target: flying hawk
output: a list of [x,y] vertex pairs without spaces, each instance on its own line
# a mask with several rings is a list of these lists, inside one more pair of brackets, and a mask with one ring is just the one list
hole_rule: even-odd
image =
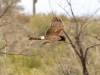
[[61,35],[61,33],[64,29],[64,27],[62,21],[56,17],[53,17],[52,22],[51,20],[51,25],[50,26],[46,32],[45,36],[35,37],[33,36],[28,39],[31,40],[44,40],[44,43],[41,44],[43,44],[50,43],[56,41],[64,41],[65,43],[65,37]]

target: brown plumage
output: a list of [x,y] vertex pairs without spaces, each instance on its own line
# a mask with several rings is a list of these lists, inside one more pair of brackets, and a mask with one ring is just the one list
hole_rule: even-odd
[[61,35],[61,33],[64,29],[64,27],[62,21],[56,17],[53,17],[52,22],[51,20],[51,25],[50,26],[46,32],[45,36],[37,37],[30,37],[29,40],[44,40],[44,43],[42,44],[44,44],[56,41],[65,41],[65,37]]

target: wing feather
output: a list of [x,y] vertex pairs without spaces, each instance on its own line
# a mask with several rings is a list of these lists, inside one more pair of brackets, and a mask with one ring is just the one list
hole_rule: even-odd
[[51,24],[51,25],[47,31],[46,33],[46,37],[48,35],[60,35],[61,31],[65,30],[64,29],[64,27],[62,21],[56,17],[53,17]]

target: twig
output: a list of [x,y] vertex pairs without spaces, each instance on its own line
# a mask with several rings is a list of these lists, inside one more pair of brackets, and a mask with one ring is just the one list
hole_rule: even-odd
[[0,52],[0,54],[4,54],[11,55],[17,55],[28,56],[34,56],[32,55],[27,55],[19,53],[18,54],[16,53],[17,54],[13,53],[9,53],[5,52],[7,53],[3,52]]
[[63,31],[70,43],[73,48],[79,57],[80,57],[80,55],[77,50],[75,46],[70,38],[65,31]]
[[64,9],[66,8],[64,8],[58,3],[54,0],[60,8],[62,8],[67,14],[70,18],[72,18],[70,14]]
[[7,40],[5,36],[5,34],[3,34],[4,38],[6,44],[1,48],[0,47],[0,51],[6,47],[7,45]]
[[[86,27],[90,24],[91,20],[94,16],[100,10],[100,7],[94,12],[93,15],[90,16],[88,19],[86,19],[86,21],[82,23],[81,26],[83,26],[85,23],[87,23],[84,27],[81,27],[81,30],[80,30],[79,35],[86,29]],[[89,19],[90,19],[90,22]],[[89,21],[89,22],[88,21]],[[88,22],[88,23],[87,23]]]
[[49,0],[49,4],[52,11],[53,16],[54,15],[53,12],[53,8],[52,8],[50,0]]
[[87,34],[82,34],[88,36],[89,36],[96,39],[96,40],[100,41],[99,37],[98,39],[99,35],[95,36],[94,36]]
[[67,0],[67,2],[70,7],[71,13],[75,22],[76,22],[76,37],[78,36],[78,32],[79,28],[78,30],[79,27],[78,22],[75,16],[73,11],[71,2],[70,2]]
[[0,27],[5,26],[11,23],[14,19],[13,18],[10,22],[6,22],[1,25],[0,26]]
[[0,47],[0,51],[6,47],[8,45],[4,45],[1,49]]
[[100,45],[100,43],[98,44],[96,44],[86,48],[85,53],[84,59],[85,57],[85,60],[89,49],[93,48]]
[[8,5],[4,11],[0,16],[1,19],[2,17],[7,11],[10,6]]

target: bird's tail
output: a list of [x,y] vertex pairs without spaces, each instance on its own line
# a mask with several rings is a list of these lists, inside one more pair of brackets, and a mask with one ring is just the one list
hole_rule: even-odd
[[44,40],[44,36],[40,36],[42,37],[30,37],[29,40]]

